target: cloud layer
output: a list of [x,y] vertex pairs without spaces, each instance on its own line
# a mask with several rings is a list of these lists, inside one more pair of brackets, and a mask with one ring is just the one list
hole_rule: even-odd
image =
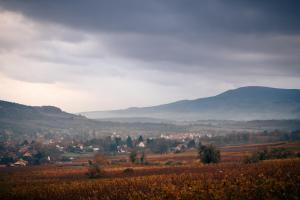
[[300,88],[300,20],[300,3],[291,0],[283,1],[251,1],[213,0],[197,1],[163,0],[145,1],[133,0],[127,1],[115,0],[111,1],[95,0],[34,1],[2,0],[0,5],[0,97],[3,99],[38,105],[47,104],[57,105],[71,112],[120,108],[158,104],[181,99],[202,97],[216,94],[227,89],[248,85],[260,85],[287,88]]

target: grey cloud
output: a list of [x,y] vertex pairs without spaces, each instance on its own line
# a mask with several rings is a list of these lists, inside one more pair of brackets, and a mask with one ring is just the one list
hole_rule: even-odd
[[288,0],[284,1],[278,0],[269,1],[265,0],[254,0],[250,1],[244,0],[237,1],[229,0],[205,0],[201,1],[193,0],[157,0],[149,1],[131,0],[127,1],[117,0],[66,0],[62,1],[56,0],[52,0],[36,1],[2,0],[1,4],[5,9],[9,9],[20,12],[37,20],[48,21],[60,23],[70,26],[101,31],[114,31],[154,33],[164,33],[168,34],[175,31],[197,33],[202,32],[221,31],[249,33],[269,32],[280,33],[299,33],[300,29],[299,14],[300,3],[296,0]]
[[[92,80],[104,77],[121,77],[121,80],[143,80],[161,86],[170,86],[175,85],[183,89],[198,84],[199,79],[214,81],[220,85],[244,85],[252,82],[247,80],[255,80],[255,84],[265,82],[269,85],[279,86],[278,77],[283,77],[285,82],[298,86],[294,79],[300,76],[300,2],[296,0],[241,0],[237,1],[229,0],[154,0],[150,1],[132,0],[125,1],[121,0],[46,0],[40,1],[0,0],[0,11],[10,11],[23,14],[25,18],[40,24],[35,28],[40,35],[27,40],[21,41],[24,36],[20,33],[20,39],[15,41],[0,41],[0,55],[16,49],[21,52],[17,55],[30,61],[28,65],[34,65],[30,68],[38,71],[44,69],[38,66],[41,62],[47,70],[46,74],[41,72],[36,76],[15,75],[17,70],[9,70],[13,66],[7,65],[4,71],[15,77],[38,82],[73,81],[82,76],[91,77]],[[29,48],[31,42],[36,46],[34,51]],[[28,52],[22,52],[23,45],[28,47]],[[205,88],[204,83],[200,81],[201,88]],[[71,44],[72,48],[64,47]]]
[[[169,71],[197,73],[209,72],[214,73],[234,73],[239,75],[253,72],[252,68],[256,68],[258,72],[266,74],[279,74],[282,72],[294,76],[299,76],[299,49],[300,45],[296,41],[300,39],[300,36],[295,37],[290,41],[286,41],[286,38],[266,37],[257,38],[255,37],[241,36],[233,38],[225,36],[221,36],[218,40],[210,39],[198,42],[188,43],[176,39],[176,37],[158,36],[133,35],[127,36],[121,35],[109,38],[106,38],[107,44],[116,53],[125,57],[130,57],[142,60],[149,64],[153,64],[148,68],[152,68]],[[269,70],[260,70],[264,68]]]

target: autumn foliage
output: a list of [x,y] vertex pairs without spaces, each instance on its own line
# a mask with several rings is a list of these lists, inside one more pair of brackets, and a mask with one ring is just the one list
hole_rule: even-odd
[[98,179],[89,179],[81,174],[88,169],[82,168],[77,169],[67,168],[59,168],[55,167],[35,168],[30,170],[6,173],[2,173],[0,199],[110,199],[254,199],[298,199],[300,192],[300,159],[294,158],[295,159],[273,160],[265,161],[253,164],[233,163],[222,163],[214,165],[208,165],[168,166],[142,166],[136,167],[129,173],[124,173],[124,168],[107,168],[105,177]]

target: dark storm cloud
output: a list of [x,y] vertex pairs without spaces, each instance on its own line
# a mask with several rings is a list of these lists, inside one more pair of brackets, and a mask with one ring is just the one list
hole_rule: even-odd
[[130,0],[126,1],[118,0],[59,0],[45,0],[41,1],[29,0],[25,1],[15,0],[2,0],[1,4],[5,9],[9,9],[20,12],[37,20],[42,20],[61,23],[78,28],[84,28],[103,31],[124,31],[135,32],[177,34],[171,31],[179,31],[183,33],[211,33],[211,31],[227,31],[233,33],[283,33],[298,34],[300,30],[299,14],[300,2],[296,0],[249,0],[204,0],[200,1],[194,0],[154,0],[150,1]]
[[189,99],[209,96],[241,86],[254,85],[288,88],[300,88],[300,11],[300,0],[105,0],[0,0],[0,95],[17,102],[37,105],[42,104],[57,105],[70,111],[101,110],[151,105],[183,99]]
[[256,71],[248,68],[256,68],[258,73],[293,75],[299,75],[299,62],[300,8],[300,2],[296,0],[246,0],[205,0],[201,1],[193,0],[155,0],[149,1],[131,0],[127,1],[117,0],[63,0],[24,1],[16,0],[8,0],[0,2],[2,8],[21,13],[35,20],[45,23],[56,23],[73,29],[95,34],[104,34],[104,44],[116,55],[126,58],[134,59],[154,64],[150,67],[159,70],[166,70],[184,72],[227,72],[246,73]]

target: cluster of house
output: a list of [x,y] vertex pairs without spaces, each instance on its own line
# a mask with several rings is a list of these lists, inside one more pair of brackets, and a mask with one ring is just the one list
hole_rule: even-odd
[[19,159],[19,160],[9,165],[12,166],[24,166],[28,165],[28,161],[21,159]]
[[[118,145],[117,148],[117,153],[127,153],[131,152],[132,149],[127,146],[127,144],[123,144],[125,145]],[[136,147],[141,148],[146,148],[146,146],[145,142],[141,141],[142,142],[137,143]]]
[[201,138],[206,137],[210,138],[213,137],[213,134],[209,133],[201,132],[202,133],[196,132],[183,132],[181,133],[175,133],[165,134],[161,134],[160,137],[163,138],[173,140],[177,140],[179,141],[189,139]]
[[27,160],[32,158],[32,156],[33,156],[31,151],[30,150],[30,146],[28,145],[24,145],[24,146],[20,148],[15,156],[19,157],[17,158],[15,162],[10,164],[10,166],[24,166],[28,165],[28,161]]
[[[36,149],[32,148],[31,144],[27,143],[29,144],[23,144],[15,153],[11,153],[11,156],[14,160],[15,161],[11,163],[8,165],[13,167],[16,166],[27,166],[31,160],[32,161],[34,159],[34,155],[35,157],[38,153],[38,151]],[[46,160],[51,161],[51,157],[47,155]]]
[[[71,141],[64,139],[62,136],[61,138],[51,139],[47,139],[43,138],[37,143],[42,144],[42,148],[50,148],[51,146],[51,151],[61,152],[61,154],[66,153],[82,153],[103,151],[103,147],[100,145],[89,145],[89,143],[80,142],[76,141]],[[12,154],[7,154],[12,158],[13,162],[9,162],[11,166],[25,166],[32,163],[33,160],[36,159],[38,152],[33,143],[28,143],[26,140],[22,145],[18,144],[14,145],[14,150]],[[177,146],[169,147],[169,150],[173,152],[182,152],[190,148],[191,148],[191,139],[197,144],[200,137],[199,133],[183,133],[181,134],[171,134],[167,135],[161,134],[160,138],[163,138],[169,140],[175,140],[180,142]],[[121,136],[114,133],[110,137],[110,141],[115,142],[119,139],[120,143],[116,142],[117,146],[112,150],[116,153],[130,153],[133,147],[136,148],[147,148],[150,143],[148,142],[155,139],[150,138],[143,140],[142,136],[131,140],[131,145],[128,146],[128,141],[124,140],[125,139],[121,140]],[[43,158],[43,161],[55,161],[58,159],[46,154],[46,157]],[[73,158],[69,156],[66,160],[72,160]],[[1,160],[1,154],[0,157]]]

